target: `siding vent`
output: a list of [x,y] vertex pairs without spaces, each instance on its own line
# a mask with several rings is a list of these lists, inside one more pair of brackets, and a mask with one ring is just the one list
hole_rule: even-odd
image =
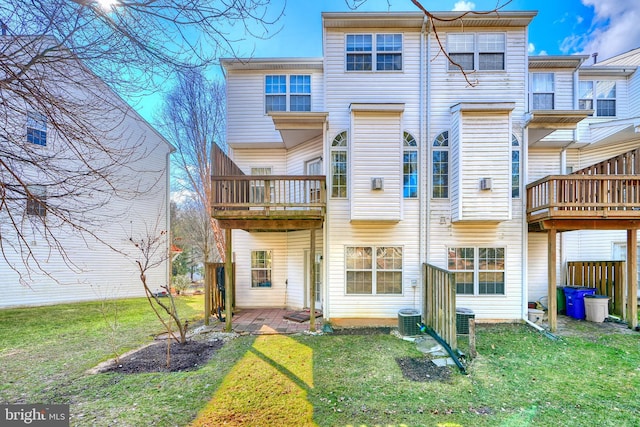
[[486,178],[486,177],[480,179],[480,190],[491,190],[492,188],[492,178]]
[[373,177],[375,178],[371,178],[371,189],[374,190],[383,190],[384,184],[384,178],[380,177]]

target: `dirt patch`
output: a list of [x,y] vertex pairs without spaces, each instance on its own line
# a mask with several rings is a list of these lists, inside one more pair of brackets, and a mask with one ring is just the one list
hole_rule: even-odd
[[404,377],[409,380],[421,382],[434,381],[446,382],[450,380],[451,376],[450,368],[446,366],[441,367],[436,365],[427,357],[416,358],[406,357],[397,357],[396,361],[400,367]]
[[333,330],[333,335],[386,335],[390,334],[392,327],[366,327],[364,328],[337,328]]
[[170,352],[170,366],[167,368],[167,342],[157,342],[130,353],[125,356],[120,358],[118,363],[114,363],[101,371],[104,372],[116,372],[132,374],[138,373],[161,372],[172,372],[196,370],[203,366],[212,356],[212,355],[224,345],[224,341],[220,339],[216,339],[209,341],[199,341],[191,340],[184,344],[171,343]]

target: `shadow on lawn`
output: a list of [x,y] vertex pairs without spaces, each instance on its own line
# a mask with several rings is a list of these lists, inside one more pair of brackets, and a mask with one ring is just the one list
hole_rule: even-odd
[[222,384],[213,397],[191,425],[196,426],[212,426],[223,425],[234,426],[249,425],[272,426],[294,425],[299,426],[317,426],[313,421],[313,407],[307,399],[307,394],[313,387],[313,352],[311,348],[283,335],[264,335],[256,338],[252,347],[225,377]]

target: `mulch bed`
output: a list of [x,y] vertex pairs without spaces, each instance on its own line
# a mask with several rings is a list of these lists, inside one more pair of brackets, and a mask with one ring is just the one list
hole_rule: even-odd
[[221,348],[224,344],[223,340],[201,341],[195,341],[191,340],[183,344],[172,342],[170,349],[170,366],[167,367],[167,342],[157,342],[142,348],[119,359],[119,363],[117,363],[105,370],[105,372],[117,372],[130,374],[156,372],[168,372],[189,371],[198,369],[207,363],[214,353]]
[[429,358],[423,357],[418,358],[404,357],[398,357],[396,360],[405,378],[414,381],[422,382],[435,381],[446,382],[450,380],[451,376],[450,368],[446,366],[441,367],[434,364]]

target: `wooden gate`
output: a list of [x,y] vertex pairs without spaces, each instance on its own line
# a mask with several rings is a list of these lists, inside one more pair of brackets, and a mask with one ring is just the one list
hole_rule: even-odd
[[423,297],[423,317],[425,324],[430,327],[448,343],[451,348],[455,350],[457,348],[456,313],[456,290],[454,273],[448,271],[425,263],[423,266],[424,288]]
[[[210,292],[205,292],[205,297],[209,297],[208,304],[205,300],[205,311],[209,306],[209,315],[221,317],[224,311],[224,299],[222,291],[224,285],[219,286],[220,277],[218,273],[220,268],[224,268],[225,264],[223,263],[207,263],[205,273],[205,287]],[[232,265],[232,275],[233,281],[235,284],[235,262]],[[233,307],[235,307],[235,286],[233,286],[234,293],[233,298]]]

